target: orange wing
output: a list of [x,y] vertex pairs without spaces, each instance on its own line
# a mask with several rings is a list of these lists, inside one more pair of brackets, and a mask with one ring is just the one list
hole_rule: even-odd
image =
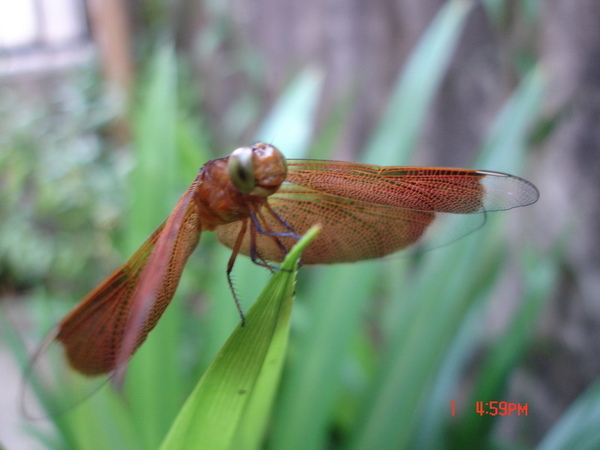
[[109,373],[126,363],[154,327],[175,293],[184,265],[199,241],[201,229],[192,199],[195,182],[180,199],[172,213],[131,257],[128,261],[84,299],[80,305],[58,325],[56,340],[61,343],[71,366],[83,374],[94,375]]
[[[288,177],[278,192],[269,198],[269,204],[275,213],[285,220],[299,235],[317,222],[323,226],[321,233],[303,254],[303,262],[309,264],[347,262],[381,257],[416,243],[437,218],[445,213],[466,214],[504,210],[527,205],[536,201],[539,195],[537,189],[530,183],[520,178],[502,173],[461,169],[402,167],[383,167],[357,163],[311,160],[288,160]],[[281,261],[286,254],[271,236],[258,234],[256,244],[259,255],[268,260]],[[217,228],[218,239],[231,248],[242,225],[233,223]],[[288,231],[264,208],[261,214],[264,229],[283,233]],[[468,219],[455,238],[476,229],[485,221],[485,213]],[[248,232],[240,251],[249,255],[249,237]],[[290,248],[295,241],[290,238],[279,238],[286,248]]]
[[26,369],[21,399],[23,412],[30,417],[39,417],[35,397],[44,399],[46,410],[52,414],[60,413],[77,404],[95,391],[111,376],[120,383],[127,362],[154,327],[173,297],[186,261],[199,242],[201,226],[193,199],[198,178],[179,200],[171,214],[127,261],[84,299],[46,338],[34,355],[30,366]]

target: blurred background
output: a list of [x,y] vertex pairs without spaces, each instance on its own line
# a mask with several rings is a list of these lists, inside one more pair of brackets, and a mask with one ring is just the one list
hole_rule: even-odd
[[[174,302],[130,369],[127,405],[103,392],[63,416],[28,424],[18,414],[18,384],[26,355],[62,315],[131,254],[166,216],[203,163],[259,139],[276,144],[287,156],[365,161],[374,164],[452,166],[504,171],[527,178],[539,187],[541,199],[529,208],[491,215],[485,228],[454,244],[418,256],[332,267],[301,268],[289,357],[265,442],[266,448],[451,448],[481,446],[512,448],[598,448],[600,444],[600,357],[600,267],[599,250],[600,136],[600,3],[592,0],[479,0],[394,0],[379,2],[360,0],[233,0],[225,2],[192,0],[27,0],[0,3],[0,363],[0,444],[10,448],[157,448],[193,385],[239,320],[224,275],[228,255],[207,232],[189,264]],[[234,276],[246,309],[265,283],[269,273],[242,263]],[[528,415],[480,416],[474,401],[516,403],[528,406]]]

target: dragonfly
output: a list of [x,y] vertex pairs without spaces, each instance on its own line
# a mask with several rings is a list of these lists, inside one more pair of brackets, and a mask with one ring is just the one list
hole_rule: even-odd
[[236,149],[230,156],[209,161],[199,171],[191,186],[180,198],[169,216],[127,261],[84,298],[78,306],[60,322],[34,357],[34,361],[50,346],[59,346],[71,369],[85,377],[108,377],[126,364],[148,336],[173,298],[184,267],[204,231],[215,231],[220,242],[233,249],[225,271],[243,322],[243,314],[231,282],[231,274],[238,254],[248,255],[257,264],[272,269],[275,263],[282,261],[290,248],[312,225],[321,224],[321,232],[302,254],[302,264],[330,264],[380,258],[418,243],[441,217],[449,214],[485,217],[486,213],[530,205],[538,200],[539,194],[535,186],[522,178],[498,172],[465,169],[422,167],[385,167],[361,163],[324,160],[287,159],[275,146],[264,143]]

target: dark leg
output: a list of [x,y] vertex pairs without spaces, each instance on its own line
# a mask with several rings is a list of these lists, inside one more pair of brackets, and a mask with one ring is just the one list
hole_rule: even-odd
[[[277,234],[280,236],[288,236],[293,237],[297,242],[301,237],[295,229],[282,217],[275,212],[267,202],[265,206],[269,213],[290,232],[288,233],[283,233]],[[278,245],[283,248],[283,252],[287,254],[288,250],[283,244],[279,239],[277,239]],[[302,266],[302,261],[300,259],[299,266]]]
[[265,206],[269,213],[289,231],[289,233],[279,233],[278,236],[287,236],[295,238],[298,241],[301,237],[293,227],[287,223],[287,221],[276,213],[271,207],[268,202],[265,205]]
[[[262,234],[260,225],[258,219],[252,211],[250,214],[253,222],[250,226],[250,256],[253,263],[268,269],[273,273],[278,267],[268,263],[258,252],[256,246],[256,237],[257,231]],[[275,238],[278,243],[280,241],[276,238]]]
[[234,264],[242,244],[243,240],[247,227],[247,221],[243,219],[242,227],[236,239],[235,245],[233,247],[231,256],[228,262],[226,273],[229,286],[235,301],[236,309],[237,307],[241,320],[241,326],[245,326],[245,316],[238,298],[232,281],[231,274]]

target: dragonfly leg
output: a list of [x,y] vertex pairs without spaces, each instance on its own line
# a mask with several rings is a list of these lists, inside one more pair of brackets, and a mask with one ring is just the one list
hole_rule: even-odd
[[250,215],[253,221],[251,225],[250,232],[250,257],[253,263],[266,268],[272,273],[280,268],[279,267],[269,263],[263,258],[257,250],[256,245],[256,235],[257,231],[262,234],[266,234],[273,237],[283,252],[287,252],[287,250],[281,241],[274,234],[265,232],[264,231],[259,222],[259,220],[256,216],[254,212],[251,212]]
[[297,232],[292,226],[288,224],[286,220],[275,212],[271,207],[267,201],[265,204],[265,206],[268,212],[280,223],[288,230],[288,233],[264,233],[267,234],[271,234],[283,237],[291,237],[299,241],[301,237]]
[[245,316],[243,311],[233,283],[231,275],[234,265],[236,259],[239,253],[247,227],[247,222],[248,221],[244,220],[240,231],[236,239],[235,245],[232,250],[232,253],[228,262],[226,273],[229,286],[233,296],[235,304],[241,319],[241,326],[245,326]]

